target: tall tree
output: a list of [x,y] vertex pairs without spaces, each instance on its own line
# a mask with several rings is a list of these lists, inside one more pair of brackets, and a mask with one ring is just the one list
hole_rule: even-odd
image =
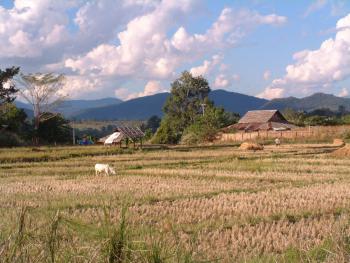
[[64,83],[65,79],[63,75],[58,75],[51,73],[41,74],[43,73],[37,73],[35,74],[21,75],[20,79],[18,80],[20,85],[19,87],[21,96],[32,106],[34,114],[34,129],[38,130],[40,123],[54,117],[54,114],[47,114],[47,112],[52,112],[62,103],[66,96],[63,92]]
[[164,113],[170,117],[178,118],[183,126],[187,126],[189,124],[193,122],[198,115],[198,113],[202,113],[203,109],[203,104],[211,104],[208,99],[208,95],[211,90],[208,83],[206,79],[201,76],[197,77],[193,77],[191,73],[185,70],[180,77],[171,84],[171,96],[169,96],[165,104],[163,109]]
[[15,98],[15,96],[14,96],[18,91],[15,86],[15,84],[10,80],[12,80],[14,76],[18,74],[20,69],[19,67],[11,67],[13,68],[8,68],[4,70],[0,70],[0,105],[7,103],[13,102]]
[[200,76],[198,77],[193,77],[191,73],[184,71],[180,77],[171,84],[171,93],[166,102],[163,109],[165,115],[157,132],[154,139],[154,142],[159,143],[170,143],[174,144],[180,141],[183,132],[187,127],[195,122],[198,117],[202,115],[205,109],[205,106],[210,106],[214,104],[207,98],[210,91],[210,88],[207,80]]

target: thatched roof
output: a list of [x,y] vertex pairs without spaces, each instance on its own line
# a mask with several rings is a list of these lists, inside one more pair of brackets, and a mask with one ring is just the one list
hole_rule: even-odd
[[99,139],[98,142],[100,143],[109,144],[113,144],[118,143],[126,138],[132,140],[130,141],[135,141],[140,139],[144,137],[144,134],[139,127],[118,127],[113,134],[104,137]]
[[136,127],[119,127],[117,128],[116,128],[115,132],[119,132],[123,134],[126,138],[128,138],[132,140],[139,139],[143,137],[144,137],[145,134],[142,132],[140,128]]
[[271,122],[288,123],[288,122],[278,110],[256,110],[254,111],[249,111],[240,119],[238,123],[264,123]]
[[118,132],[115,132],[109,136],[108,137],[104,142],[104,144],[113,144],[118,143],[123,140],[124,137],[122,133]]
[[224,130],[235,129],[243,131],[248,131],[253,132],[251,131],[268,130],[289,130],[297,127],[292,124],[290,124],[278,110],[256,110],[254,111],[249,111],[240,119],[238,123],[225,128]]

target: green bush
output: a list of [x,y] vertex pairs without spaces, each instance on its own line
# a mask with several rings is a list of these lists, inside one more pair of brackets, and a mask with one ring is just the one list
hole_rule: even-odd
[[16,134],[8,132],[2,131],[0,131],[0,147],[10,147],[19,146],[23,145],[23,142]]
[[178,120],[169,118],[165,116],[162,120],[161,124],[152,140],[152,143],[159,144],[176,144],[180,139],[182,134],[180,130],[179,129],[180,123]]
[[214,141],[219,130],[219,129],[224,127],[230,124],[230,118],[224,110],[223,108],[218,108],[213,106],[209,106],[205,112],[204,116],[199,116],[194,123],[186,128],[181,139],[181,144],[197,144],[205,142],[209,142]]

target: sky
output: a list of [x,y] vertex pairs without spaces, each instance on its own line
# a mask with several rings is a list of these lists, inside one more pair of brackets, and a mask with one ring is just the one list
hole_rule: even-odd
[[303,97],[319,91],[344,97],[350,95],[350,1],[345,0],[212,0],[30,0],[0,0],[0,69],[18,65],[23,73],[52,72],[66,75],[64,90],[71,98],[90,99],[117,97],[124,100],[170,91],[171,84],[186,69],[196,76],[202,75],[208,80],[212,89],[223,89],[268,99],[291,96]]

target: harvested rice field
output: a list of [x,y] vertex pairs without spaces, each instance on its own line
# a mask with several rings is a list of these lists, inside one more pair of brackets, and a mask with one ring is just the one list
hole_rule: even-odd
[[[99,147],[76,147],[0,149],[0,262],[350,262],[350,157],[331,154],[339,147],[323,144],[294,144],[296,145],[266,146],[259,152],[240,150],[237,146],[177,147],[166,149],[125,150]],[[116,169],[116,176],[95,176],[94,167],[95,163],[107,163]]]

